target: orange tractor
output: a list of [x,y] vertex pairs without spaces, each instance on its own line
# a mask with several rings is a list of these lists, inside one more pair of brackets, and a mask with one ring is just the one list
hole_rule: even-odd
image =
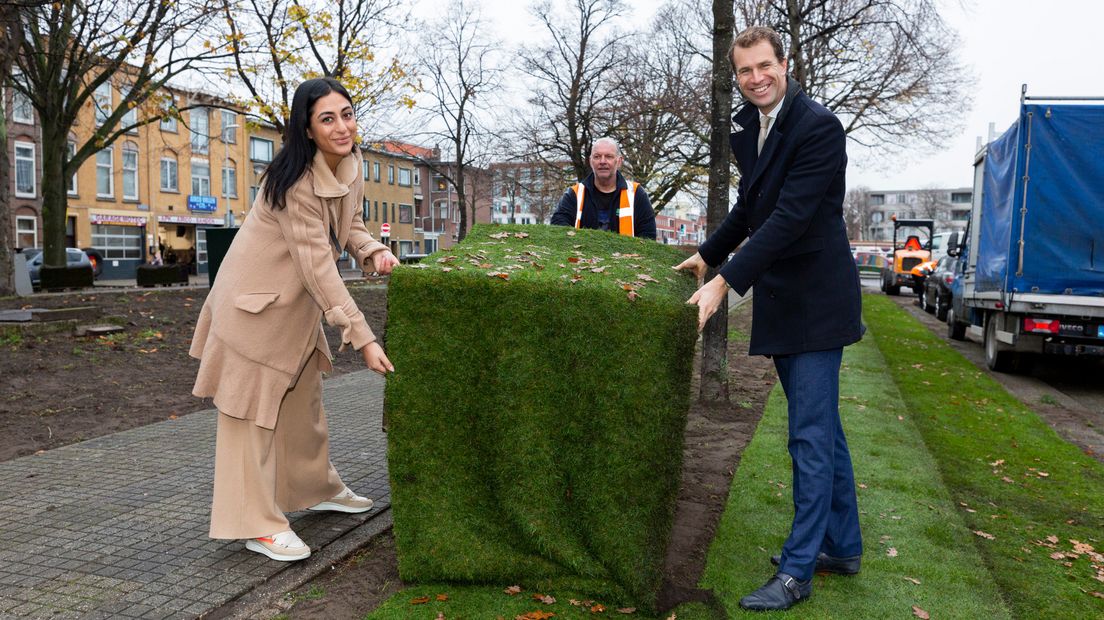
[[[930,242],[934,232],[934,220],[907,219],[903,220],[894,219],[893,254],[888,264],[882,270],[881,290],[889,295],[898,295],[902,286],[910,287],[917,295],[922,291],[924,275],[912,271],[919,266],[931,260]],[[926,232],[926,241],[922,241],[918,233]],[[901,233],[901,229],[912,229],[904,231],[909,234]]]

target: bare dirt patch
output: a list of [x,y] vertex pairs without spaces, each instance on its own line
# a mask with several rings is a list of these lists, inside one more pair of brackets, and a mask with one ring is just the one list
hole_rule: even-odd
[[[189,289],[152,289],[103,291],[0,299],[0,309],[98,307],[102,316],[90,323],[115,323],[125,328],[121,333],[102,336],[75,336],[71,330],[55,333],[27,334],[10,328],[0,333],[0,377],[4,377],[0,394],[0,461],[164,420],[211,407],[209,400],[194,398],[190,393],[199,363],[187,355],[196,320],[208,288]],[[380,286],[353,285],[349,288],[374,330],[381,331],[386,319],[386,290]],[[326,328],[335,353],[335,375],[363,368],[363,363],[353,351],[337,353],[338,331]]]

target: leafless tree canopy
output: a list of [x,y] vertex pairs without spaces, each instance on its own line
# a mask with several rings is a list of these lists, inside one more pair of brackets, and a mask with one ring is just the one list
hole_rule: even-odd
[[[173,110],[165,108],[163,87],[173,78],[198,69],[218,55],[214,44],[201,45],[203,31],[217,8],[207,0],[184,0],[177,2],[147,2],[143,0],[62,0],[24,11],[23,19],[25,35],[15,60],[19,76],[12,85],[29,99],[39,117],[50,121],[41,123],[44,261],[49,265],[64,266],[65,215],[66,211],[65,179],[75,173],[83,162],[137,126],[155,122]],[[67,143],[83,109],[90,107],[97,109],[97,124],[87,139],[76,144],[75,153],[70,156]],[[94,96],[97,88],[110,81],[119,95],[118,103],[101,101]],[[144,113],[124,123],[129,111],[142,106]]]
[[451,163],[422,159],[425,164],[451,184],[456,191],[460,213],[460,229],[457,237],[462,240],[475,216],[475,201],[465,180],[468,170],[488,164],[488,132],[484,124],[501,84],[502,71],[498,47],[491,42],[486,25],[470,1],[453,0],[440,18],[430,23],[423,32],[433,45],[421,46],[416,63],[417,69],[422,78],[423,91],[415,108],[415,122],[421,129],[412,133],[414,139],[435,144],[445,143],[453,156]]
[[845,221],[849,239],[856,240],[865,240],[870,224],[872,209],[868,198],[869,188],[863,186],[849,189],[845,197],[843,208]]
[[957,37],[940,16],[935,0],[736,0],[737,29],[752,25],[768,25],[779,31],[787,48],[790,72],[810,97],[822,103],[840,117],[852,141],[884,152],[902,149],[909,144],[924,143],[935,146],[958,132],[972,103],[973,78],[956,57]]
[[401,58],[381,59],[376,56],[396,36],[405,20],[405,4],[399,0],[214,0],[220,4],[225,24],[222,36],[232,57],[232,68],[227,71],[243,85],[249,95],[241,103],[283,132],[295,87],[306,79],[325,76],[337,78],[352,95],[362,122],[382,105],[413,105],[411,96],[417,88],[406,64]]
[[687,12],[681,4],[670,3],[661,8],[649,33],[643,37],[638,36],[625,52],[623,63],[615,73],[616,87],[603,110],[610,133],[621,141],[627,173],[646,187],[654,209],[658,212],[680,192],[704,183],[707,172],[709,149],[709,100],[701,94],[709,91],[710,64],[687,39],[700,16]]
[[621,0],[572,0],[569,15],[563,16],[554,11],[557,4],[545,0],[534,7],[534,15],[551,38],[545,46],[526,48],[522,53],[522,71],[535,81],[529,101],[533,115],[522,133],[530,139],[530,151],[546,162],[569,161],[579,179],[584,178],[589,170],[587,159],[593,141],[606,133],[600,118],[606,102],[617,90],[617,71],[630,70],[623,61],[623,53],[629,46],[614,27],[615,18],[625,9]]

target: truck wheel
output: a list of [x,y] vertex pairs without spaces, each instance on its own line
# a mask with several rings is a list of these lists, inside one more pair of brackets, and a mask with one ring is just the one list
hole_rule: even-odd
[[937,295],[936,301],[935,312],[937,320],[942,321],[946,321],[948,316],[949,308],[949,302],[940,300]]
[[919,295],[920,299],[920,305],[923,311],[929,314],[933,314],[935,311],[935,307],[928,303],[927,296],[925,292],[921,291]]
[[896,296],[900,294],[900,285],[887,285],[885,291],[887,295]]
[[987,317],[984,334],[984,345],[986,366],[990,369],[997,372],[1008,373],[1014,372],[1018,365],[1018,354],[1013,351],[1007,350],[1007,345],[998,341],[996,335],[997,318],[992,314]]
[[947,313],[947,326],[948,324],[947,334],[948,338],[954,340],[961,341],[965,340],[966,329],[967,325],[958,321],[953,308],[950,308]]

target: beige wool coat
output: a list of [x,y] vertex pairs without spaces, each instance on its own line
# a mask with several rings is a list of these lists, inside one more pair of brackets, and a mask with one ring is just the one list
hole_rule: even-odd
[[303,364],[315,347],[324,353],[323,371],[331,370],[332,355],[321,326],[321,319],[341,329],[342,342],[359,349],[376,340],[363,315],[349,294],[335,265],[343,247],[364,265],[375,252],[388,249],[369,234],[362,222],[363,177],[361,156],[358,150],[341,160],[335,175],[326,164],[321,152],[317,153],[310,168],[288,192],[285,209],[275,211],[259,193],[220,267],[218,276],[200,312],[189,353],[201,362],[192,394],[212,398],[219,411],[236,418],[254,420],[258,426],[274,429],[282,397],[295,381]]

